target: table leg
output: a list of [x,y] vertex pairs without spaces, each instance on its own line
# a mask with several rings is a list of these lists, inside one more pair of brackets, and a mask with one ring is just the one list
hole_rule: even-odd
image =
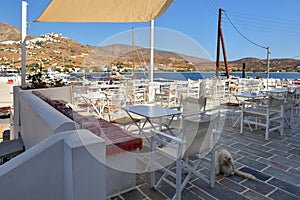
[[[175,136],[175,135],[170,127],[171,124],[175,116],[176,115],[173,115],[168,124],[164,124],[169,132],[171,133],[171,135]],[[162,122],[160,128],[161,128],[160,131],[162,130],[161,126],[162,128]]]
[[241,135],[243,132],[244,123],[243,125],[244,122],[244,114],[245,104],[243,101],[242,106],[241,114],[240,118],[241,122],[240,131]]
[[236,125],[241,119],[241,115],[240,115],[237,120],[236,120],[232,126],[234,128]]

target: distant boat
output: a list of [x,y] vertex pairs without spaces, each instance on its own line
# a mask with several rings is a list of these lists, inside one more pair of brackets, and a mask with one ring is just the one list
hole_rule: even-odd
[[75,76],[71,76],[67,78],[67,84],[70,85],[83,85],[84,83],[83,79],[79,78]]

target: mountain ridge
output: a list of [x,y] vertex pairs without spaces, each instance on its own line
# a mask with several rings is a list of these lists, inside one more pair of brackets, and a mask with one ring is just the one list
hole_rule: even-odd
[[[110,65],[112,64],[121,66],[125,68],[132,68],[133,64],[137,66],[149,65],[150,59],[150,49],[136,46],[133,54],[131,45],[122,44],[115,44],[104,46],[99,46],[83,45],[72,39],[57,33],[50,33],[39,36],[27,36],[27,65],[35,63],[39,63],[46,68],[58,66],[96,68],[102,65]],[[157,68],[162,70],[203,71],[215,70],[215,63],[212,61],[178,53],[169,51],[163,51],[155,50],[155,55],[154,62]],[[0,22],[0,64],[4,65],[13,62],[13,66],[20,66],[21,38],[21,31],[17,28],[9,24]],[[257,58],[248,57],[232,61],[229,61],[229,68],[233,71],[241,71],[243,63],[247,64],[245,69],[253,71],[266,70],[266,60]],[[284,58],[280,59],[272,58],[270,70],[276,71],[280,70],[287,71],[295,71],[300,70],[300,60]],[[220,69],[224,69],[224,64],[222,61]],[[134,60],[132,56],[134,55]]]

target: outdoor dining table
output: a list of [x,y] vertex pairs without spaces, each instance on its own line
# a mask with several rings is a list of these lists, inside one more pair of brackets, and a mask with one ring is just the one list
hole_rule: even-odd
[[[159,127],[160,131],[162,127],[162,118],[167,117],[171,117],[171,118],[168,125],[172,123],[174,117],[181,114],[181,111],[169,108],[156,105],[133,105],[131,106],[125,106],[121,108],[125,111],[126,111],[129,116],[135,123],[139,130],[140,131],[138,132],[143,134],[143,130],[146,124],[149,123],[153,129],[157,129],[154,125],[151,120],[156,119],[160,119],[160,123]],[[134,121],[132,114],[135,114],[145,118],[144,124],[140,125]]]
[[290,85],[287,87],[288,91],[292,91],[297,90],[295,91],[300,90],[300,85]]
[[266,89],[261,91],[261,92],[268,94],[279,96],[284,96],[288,91],[287,90],[279,89]]

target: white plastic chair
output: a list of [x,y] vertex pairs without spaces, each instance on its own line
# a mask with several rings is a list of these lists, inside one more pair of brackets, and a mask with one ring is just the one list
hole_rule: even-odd
[[284,118],[286,122],[289,127],[289,128],[293,128],[294,122],[294,116],[296,113],[297,103],[296,94],[296,90],[292,91],[288,91],[287,94],[285,103],[285,107],[284,109],[285,113]]
[[[150,173],[151,185],[154,189],[158,189],[158,187],[163,180],[176,187],[176,193],[173,197],[173,199],[181,199],[181,193],[193,174],[207,183],[213,188],[215,185],[215,146],[221,132],[216,128],[220,118],[220,114],[216,113],[211,115],[203,114],[198,113],[182,117],[182,129],[180,132],[179,136],[175,137],[155,130],[151,130],[153,136],[151,137],[150,162],[151,171]],[[208,153],[211,153],[211,159],[210,178],[206,177],[197,170],[203,159]],[[159,182],[155,182],[155,170],[161,169],[164,173],[158,181]],[[165,178],[169,175],[176,179],[176,185]],[[171,171],[172,163],[176,162],[176,172]],[[197,155],[198,160],[192,162],[189,157]],[[182,170],[186,171],[187,175],[182,182]],[[161,155],[163,159],[159,159]]]

